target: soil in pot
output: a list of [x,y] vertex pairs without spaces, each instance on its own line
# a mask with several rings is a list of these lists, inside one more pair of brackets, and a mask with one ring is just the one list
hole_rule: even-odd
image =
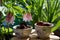
[[20,24],[15,30],[15,34],[16,32],[17,37],[22,38],[23,38],[26,37],[24,38],[28,37],[31,32],[32,29],[30,25],[29,27],[25,22],[24,22],[20,23]]
[[50,24],[42,22],[38,22],[37,25],[40,26],[50,26]]
[[24,22],[20,23],[20,25],[15,29],[26,29],[31,27],[27,26],[28,25]]

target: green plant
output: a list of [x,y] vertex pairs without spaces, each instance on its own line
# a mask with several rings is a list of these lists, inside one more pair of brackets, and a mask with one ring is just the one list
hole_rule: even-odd
[[[30,11],[32,13],[33,19],[33,24],[40,21],[44,21],[52,23],[56,26],[51,29],[54,31],[60,27],[60,25],[56,25],[59,23],[60,19],[59,20],[60,16],[60,8],[59,10],[60,6],[59,8],[60,4],[60,1],[58,0],[31,0],[30,2],[31,4],[26,6],[29,12]],[[27,5],[27,2],[26,3]],[[46,8],[43,8],[44,7]]]
[[59,17],[60,19],[60,8],[59,10],[60,6],[59,8],[60,4],[60,1],[58,0],[47,0],[45,3],[45,8],[43,12],[44,17],[45,19],[44,20],[48,22],[53,23],[55,25],[52,29],[52,31],[54,31],[60,27],[59,22],[60,24],[59,20],[60,21]]
[[8,10],[12,12],[13,13],[15,14],[13,15],[19,14],[17,13],[21,14],[24,10],[21,6],[20,8],[21,5],[16,4],[19,2],[16,2],[16,0],[15,1],[11,0],[2,0],[3,5],[8,8]]
[[3,15],[1,11],[0,12],[0,26],[1,26],[3,21],[5,17]]
[[18,2],[15,0],[16,1],[10,0],[2,0],[3,4],[8,10],[14,14],[15,18],[15,24],[13,25],[17,25],[20,21],[21,19],[22,21],[22,14],[23,16],[22,12],[25,10],[19,6],[21,5],[18,5]]
[[[32,24],[34,26],[34,25],[36,22],[39,22],[39,21],[46,21],[46,22],[49,22],[54,24],[57,25],[57,26],[53,27],[52,30],[56,31],[55,30],[58,29],[59,27],[57,27],[58,25],[57,24],[59,23],[60,19],[59,18],[60,18],[60,9],[59,9],[60,7],[59,6],[60,6],[60,1],[59,0],[19,0],[17,1],[17,0],[13,1],[12,0],[9,0],[9,1],[6,0],[6,1],[3,1],[3,4],[8,8],[10,9],[11,8],[11,10],[13,10],[13,11],[16,14],[16,12],[23,13],[25,11],[25,12],[31,12],[33,18]],[[4,3],[6,2],[7,4]],[[15,3],[17,3],[15,4]],[[57,28],[55,29],[55,28]],[[9,3],[8,3],[9,2]],[[60,26],[60,25],[59,25]]]
[[58,19],[56,18],[60,17],[59,14],[60,16],[60,8],[59,10],[60,6],[59,8],[60,2],[60,1],[56,0],[48,0],[50,1],[47,0],[45,3],[45,8],[43,12],[44,14],[45,20],[51,23],[54,22],[55,23]]
[[0,40],[3,40],[3,35],[1,29],[2,31],[2,23],[5,18],[0,10]]

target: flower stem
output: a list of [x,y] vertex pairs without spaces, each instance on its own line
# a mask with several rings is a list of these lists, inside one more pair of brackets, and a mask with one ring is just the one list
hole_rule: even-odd
[[8,40],[9,40],[9,23],[8,25]]

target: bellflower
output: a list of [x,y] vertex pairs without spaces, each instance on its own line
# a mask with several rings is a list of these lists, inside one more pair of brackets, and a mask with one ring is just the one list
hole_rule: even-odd
[[13,24],[14,20],[14,15],[10,12],[9,12],[6,17],[6,22],[9,22],[7,23]]
[[23,21],[27,22],[28,20],[28,22],[32,20],[32,18],[31,13],[27,13],[23,15]]

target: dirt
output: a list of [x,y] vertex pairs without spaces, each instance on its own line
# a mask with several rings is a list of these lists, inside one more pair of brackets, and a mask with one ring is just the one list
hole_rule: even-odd
[[40,26],[50,26],[50,24],[42,22],[38,22],[37,25]]

